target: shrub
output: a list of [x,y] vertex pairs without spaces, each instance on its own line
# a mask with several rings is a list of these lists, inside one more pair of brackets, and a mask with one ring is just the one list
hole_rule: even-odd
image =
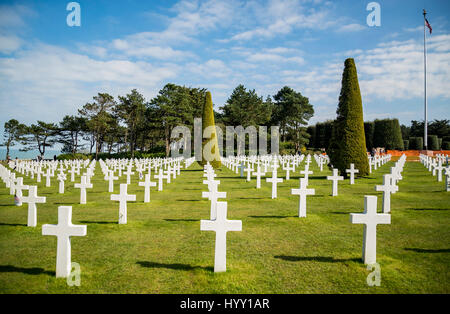
[[428,145],[427,149],[432,150],[439,150],[439,143],[437,135],[428,135]]
[[408,150],[409,148],[409,140],[403,140],[404,146],[404,150]]
[[64,153],[66,154],[61,154],[57,156],[57,160],[77,160],[79,159],[84,160],[91,159],[91,157],[87,155],[78,153],[76,154],[68,153]]
[[364,122],[364,128],[366,143],[366,147],[368,151],[372,150],[373,146],[374,130],[374,123],[373,121],[371,122]]
[[423,150],[423,138],[421,137],[410,137],[409,140],[409,149],[414,150]]
[[215,168],[219,168],[221,165],[220,155],[217,137],[215,129],[214,114],[211,94],[208,90],[206,93],[206,100],[203,106],[202,125],[202,136],[204,131],[208,127],[214,127],[212,132],[210,138],[204,138],[202,142],[202,161],[198,163],[203,167],[207,162],[205,156],[204,151],[211,152],[212,153],[210,164]]
[[374,147],[383,147],[387,150],[395,149],[399,150],[403,150],[404,148],[401,132],[401,130],[398,119],[386,119],[378,120],[378,119],[374,121],[374,128],[373,143]]
[[358,80],[356,67],[353,59],[350,58],[345,61],[345,66],[342,78],[342,85],[337,112],[337,118],[333,124],[333,134],[329,149],[329,153],[331,164],[340,171],[341,175],[347,176],[345,169],[348,169],[351,163],[355,163],[355,168],[359,169],[359,176],[364,176],[369,174],[369,168],[366,147],[364,127],[362,101]]

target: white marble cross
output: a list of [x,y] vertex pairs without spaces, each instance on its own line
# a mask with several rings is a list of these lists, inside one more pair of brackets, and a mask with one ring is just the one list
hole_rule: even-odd
[[238,167],[240,170],[240,177],[243,177],[243,173],[245,168],[244,162],[241,162],[240,166]]
[[259,189],[261,188],[261,176],[265,175],[265,173],[263,172],[261,172],[261,168],[259,164],[257,167],[257,171],[252,174],[255,175],[256,175],[256,188]]
[[286,180],[290,180],[290,171],[295,171],[295,169],[294,165],[290,166],[289,161],[286,166],[282,169],[286,171]]
[[217,202],[217,215],[216,220],[201,220],[201,231],[216,231],[215,249],[215,253],[214,272],[226,272],[226,235],[228,231],[242,231],[242,221],[238,220],[227,220],[227,202]]
[[10,195],[14,195],[15,193],[16,177],[15,173],[11,173],[9,177],[9,181]]
[[76,170],[74,166],[72,166],[70,170],[67,171],[71,174],[71,182],[74,182],[75,180],[75,176]]
[[354,164],[352,162],[350,165],[350,169],[346,169],[346,173],[350,173],[350,184],[352,185],[354,184],[355,174],[355,173],[359,173],[359,170],[354,168]]
[[383,192],[382,211],[384,213],[389,213],[391,208],[390,203],[391,194],[397,191],[398,191],[398,186],[392,184],[392,178],[390,174],[387,174],[383,175],[383,185],[376,185],[375,187],[375,191],[381,191]]
[[47,167],[47,171],[44,175],[46,178],[46,187],[50,187],[51,185],[50,177],[51,177],[50,169],[48,168]]
[[70,275],[71,265],[71,245],[70,236],[86,236],[87,232],[87,225],[73,225],[71,221],[72,217],[72,206],[60,206],[58,209],[58,225],[53,225],[47,224],[42,226],[42,235],[52,235],[57,237],[57,248],[56,271],[56,277],[67,277]]
[[368,265],[372,264],[376,262],[376,228],[378,224],[391,224],[391,218],[390,214],[377,214],[377,196],[365,196],[364,207],[364,213],[360,214],[350,213],[350,219],[351,223],[356,224],[364,224],[363,254],[363,262]]
[[88,188],[92,188],[93,186],[92,184],[88,184],[87,181],[86,176],[81,176],[81,182],[74,185],[75,188],[79,188],[80,190],[80,204],[86,204],[86,189]]
[[291,194],[295,195],[299,195],[299,209],[298,211],[299,217],[306,217],[306,199],[307,195],[315,195],[315,189],[307,189],[306,180],[305,178],[300,178],[300,188],[298,189],[291,189]]
[[37,186],[29,186],[29,190],[28,196],[22,198],[22,202],[27,203],[28,203],[28,220],[27,225],[30,227],[35,227],[37,224],[37,212],[36,203],[45,203],[46,201],[46,197],[38,197],[37,194]]
[[246,181],[251,181],[251,174],[253,170],[254,170],[252,166],[250,166],[250,163],[249,163],[245,170],[247,172],[247,176]]
[[114,176],[114,172],[113,170],[109,170],[108,173],[109,174],[104,177],[105,180],[108,180],[109,183],[108,190],[109,193],[113,193],[114,191],[114,181],[119,179],[117,178],[119,177]]
[[172,183],[171,182],[171,177],[172,169],[170,165],[169,165],[167,170],[163,171],[164,173],[163,179],[164,178],[166,179],[168,184]]
[[131,175],[135,174],[134,173],[134,171],[133,173],[131,169],[132,167],[133,166],[128,166],[127,168],[127,172],[126,170],[125,174],[127,178],[127,184],[129,185],[131,182]]
[[37,168],[36,174],[37,176],[37,182],[40,183],[41,181],[41,174],[43,174],[42,169],[40,166]]
[[[450,192],[450,170],[446,170],[446,181],[445,179],[446,191],[449,192]],[[450,168],[445,168],[448,169]]]
[[154,178],[157,179],[158,179],[158,191],[162,191],[163,189],[163,178],[165,178],[164,174],[163,176],[163,172],[162,168],[159,168],[159,173],[158,175],[154,175]]
[[272,178],[266,178],[266,182],[268,182],[272,183],[272,199],[278,198],[277,197],[277,184],[283,182],[283,179],[281,178],[277,178],[277,173],[276,168],[272,173]]
[[306,168],[302,171],[299,171],[301,172],[299,173],[304,175],[304,178],[307,186],[309,183],[309,175],[314,173],[312,172],[314,171],[310,171],[309,169],[309,165],[308,164],[304,167]]
[[327,180],[331,180],[333,181],[332,188],[332,196],[337,196],[338,194],[338,181],[343,180],[343,177],[338,175],[338,169],[333,169],[333,176],[327,176]]
[[226,192],[219,192],[218,189],[218,184],[213,184],[212,183],[211,188],[208,192],[202,192],[202,196],[203,198],[207,198],[211,201],[210,214],[210,220],[215,220],[217,216],[217,203],[219,198],[226,198]]
[[[398,173],[396,167],[391,167],[390,171],[392,183],[394,185],[396,185],[398,180],[399,180]],[[395,192],[392,193],[395,194]]]
[[146,203],[150,202],[150,187],[154,187],[156,186],[156,182],[151,181],[151,176],[148,174],[146,174],[145,177],[145,181],[143,182],[139,182],[139,186],[143,186],[144,188],[144,202]]
[[[220,184],[220,180],[215,180],[211,178],[210,178],[206,180],[201,181],[204,183],[202,184],[206,184],[208,185],[208,189],[210,192],[213,188],[214,190],[214,185],[216,185],[216,186]],[[216,187],[215,187],[216,189],[218,188]]]
[[65,184],[64,184],[66,179],[66,175],[62,172],[60,172],[57,177],[57,178],[59,182],[59,194],[64,194]]
[[443,161],[439,160],[438,165],[435,166],[435,170],[437,171],[437,180],[438,182],[442,182],[442,170],[444,170],[444,168],[442,164],[442,162]]
[[15,191],[18,201],[16,204],[16,206],[22,206],[22,200],[23,192],[21,191],[29,189],[29,185],[24,185],[23,183],[23,179],[24,178],[20,177],[16,179],[15,190]]
[[127,201],[136,201],[136,195],[131,195],[127,194],[127,189],[128,185],[126,184],[120,184],[120,194],[115,194],[111,195],[111,200],[114,201],[119,201],[119,224],[126,224],[127,222]]

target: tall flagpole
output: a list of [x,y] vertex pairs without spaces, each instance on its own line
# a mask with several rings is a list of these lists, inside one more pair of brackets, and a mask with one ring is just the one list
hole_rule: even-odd
[[424,147],[426,151],[428,148],[427,141],[428,143],[427,132],[427,80],[426,69],[427,65],[426,52],[426,21],[425,21],[427,12],[426,14],[425,8],[423,11],[424,19]]

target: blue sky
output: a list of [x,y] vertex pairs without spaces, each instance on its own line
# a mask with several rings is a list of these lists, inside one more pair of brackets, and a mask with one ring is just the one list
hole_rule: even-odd
[[68,1],[0,1],[0,132],[5,121],[14,118],[28,125],[36,121],[59,122],[65,114],[76,114],[77,110],[99,92],[107,92],[116,97],[127,93],[136,87],[149,101],[168,82],[195,87],[204,87],[211,91],[216,109],[224,104],[236,85],[242,84],[264,96],[275,94],[283,86],[288,85],[309,98],[316,111],[311,123],[335,118],[344,60],[349,57],[355,58],[362,94],[365,120],[389,117],[399,118],[401,123],[409,124],[411,120],[423,120],[423,24],[422,9],[426,7],[433,30],[433,35],[427,34],[429,48],[428,69],[429,119],[450,119],[450,26],[448,22],[450,13],[450,1],[422,0],[399,0],[377,1],[381,7],[381,27],[369,27],[366,22],[368,1],[353,0],[339,1],[310,0],[244,1],[189,1],[123,1],[103,0],[77,1],[81,8],[81,27],[69,27],[66,23]]

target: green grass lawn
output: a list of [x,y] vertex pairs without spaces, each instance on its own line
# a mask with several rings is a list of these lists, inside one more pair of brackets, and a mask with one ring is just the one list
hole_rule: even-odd
[[[208,189],[202,183],[203,170],[196,164],[185,170],[160,193],[152,187],[150,204],[143,203],[144,194],[136,175],[128,189],[130,194],[137,194],[137,202],[128,204],[128,225],[118,225],[118,202],[109,201],[108,182],[103,180],[99,166],[93,179],[94,188],[87,191],[87,205],[79,205],[79,191],[67,180],[65,195],[59,195],[57,181],[53,177],[51,189],[45,187],[45,177],[39,185],[38,195],[47,197],[47,204],[38,204],[38,227],[27,227],[27,204],[17,208],[3,183],[0,187],[0,292],[5,293],[312,293],[450,293],[450,193],[444,191],[444,182],[439,182],[418,162],[406,162],[398,192],[391,197],[391,225],[379,225],[377,229],[377,261],[381,267],[381,286],[368,287],[366,278],[370,272],[361,261],[362,251],[363,225],[351,225],[349,213],[363,212],[364,195],[378,195],[378,208],[381,209],[381,192],[374,192],[374,185],[382,183],[382,175],[389,172],[392,162],[381,167],[370,177],[356,180],[356,184],[350,187],[349,180],[339,182],[339,196],[331,197],[331,182],[324,177],[332,173],[328,170],[320,172],[313,161],[314,174],[310,177],[309,188],[315,188],[316,195],[307,197],[307,218],[298,218],[298,196],[290,195],[291,189],[299,185],[298,174],[303,165],[286,181],[278,186],[278,199],[271,200],[271,185],[263,180],[261,189],[256,189],[256,178],[249,182],[224,167],[216,171],[220,181],[219,190],[227,193],[228,219],[242,220],[243,232],[229,232],[227,236],[227,273],[213,273],[215,232],[200,231],[200,219],[209,219],[210,203],[201,197],[201,192]],[[73,206],[73,223],[87,225],[87,237],[72,237],[72,261],[81,265],[81,287],[68,286],[65,279],[55,278],[56,249],[56,236],[42,236],[42,224],[57,224],[57,207],[64,205]],[[115,186],[115,194],[126,180],[125,175]],[[25,184],[37,184],[26,177]]]

